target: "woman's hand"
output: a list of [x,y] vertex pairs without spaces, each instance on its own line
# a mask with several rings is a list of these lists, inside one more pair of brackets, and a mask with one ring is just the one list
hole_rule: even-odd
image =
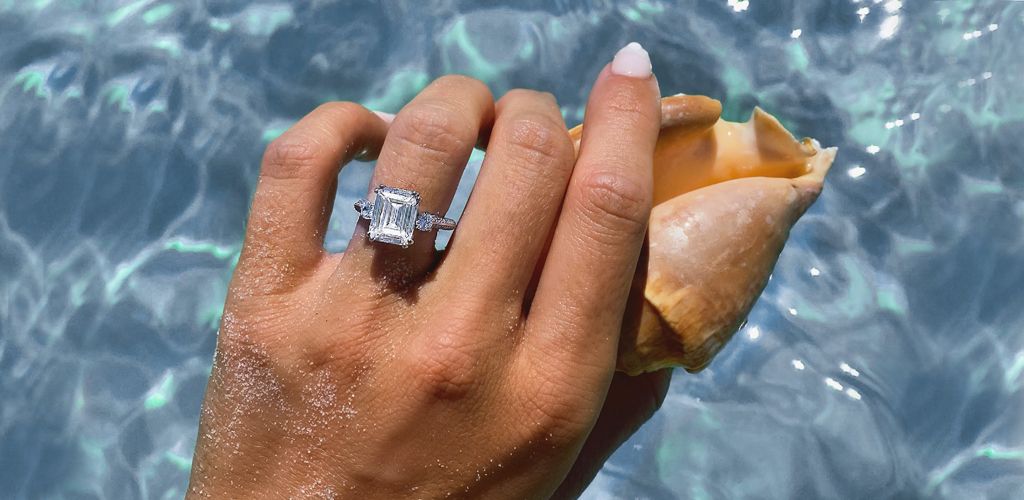
[[[454,496],[525,498],[578,494],[604,460],[659,404],[667,383],[666,373],[639,378],[613,377],[618,338],[651,207],[653,150],[659,127],[659,91],[644,50],[630,44],[598,76],[588,104],[583,141],[577,160],[554,97],[525,89],[509,92],[496,103],[482,83],[458,75],[437,79],[401,111],[392,123],[351,102],[326,104],[311,113],[267,147],[252,207],[245,243],[227,298],[214,365],[204,405],[189,492],[191,498],[445,497]],[[435,253],[433,234],[420,232],[408,249],[368,241],[362,221],[343,255],[326,253],[322,245],[340,166],[357,155],[379,156],[373,183],[419,191],[422,211],[445,213],[473,147],[488,136],[487,155],[458,228],[444,255]]]

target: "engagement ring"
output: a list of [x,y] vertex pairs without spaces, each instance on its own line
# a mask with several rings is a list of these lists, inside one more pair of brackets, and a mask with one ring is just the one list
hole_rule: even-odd
[[374,197],[372,201],[361,199],[354,203],[354,207],[362,219],[370,220],[368,237],[373,241],[407,247],[413,243],[414,230],[427,231],[438,230],[453,230],[456,226],[456,221],[431,213],[418,211],[420,195],[414,191],[380,185],[374,191]]

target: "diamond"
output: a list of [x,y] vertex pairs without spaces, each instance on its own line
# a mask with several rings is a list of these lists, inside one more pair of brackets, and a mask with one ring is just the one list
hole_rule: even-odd
[[366,220],[370,220],[372,218],[373,204],[361,199],[354,203],[355,210],[359,212],[359,217]]
[[415,225],[416,229],[423,231],[431,231],[433,228],[436,216],[432,214],[426,212],[419,215]]
[[374,241],[407,246],[413,242],[413,233],[417,219],[419,198],[415,192],[391,187],[381,186],[375,190],[375,197],[372,210],[369,233],[369,238]]

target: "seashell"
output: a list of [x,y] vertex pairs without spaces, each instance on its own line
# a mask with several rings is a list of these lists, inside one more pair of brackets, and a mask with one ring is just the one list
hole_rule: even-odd
[[[637,289],[625,319],[620,341],[617,369],[631,375],[677,366],[696,372],[707,365],[741,325],[766,284],[792,226],[819,195],[826,174],[836,154],[836,148],[823,148],[813,139],[796,140],[774,117],[756,107],[749,121],[739,124],[720,119],[721,103],[705,96],[676,95],[662,99],[662,125],[654,156],[654,205],[649,225],[646,269],[639,269],[635,288],[643,287],[642,301]],[[578,149],[582,132],[582,125],[569,131]]]

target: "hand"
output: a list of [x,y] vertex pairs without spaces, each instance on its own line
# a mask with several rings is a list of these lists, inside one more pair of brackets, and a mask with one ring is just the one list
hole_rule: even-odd
[[[613,375],[620,327],[644,239],[652,196],[652,155],[660,123],[659,92],[645,51],[631,44],[599,74],[590,97],[578,161],[553,96],[526,90],[510,91],[495,104],[486,86],[472,79],[455,76],[439,78],[400,111],[392,123],[353,103],[329,103],[312,112],[270,145],[265,154],[242,253],[227,297],[213,369],[204,403],[189,492],[189,498],[445,497],[532,498],[578,494],[607,456],[657,408],[667,386],[667,372],[636,378]],[[422,211],[445,213],[475,143],[488,136],[486,159],[456,233],[443,256],[435,253],[432,233],[418,232],[408,249],[368,241],[362,221],[343,255],[326,253],[322,245],[340,166],[357,155],[379,157],[372,182],[419,191]]]

